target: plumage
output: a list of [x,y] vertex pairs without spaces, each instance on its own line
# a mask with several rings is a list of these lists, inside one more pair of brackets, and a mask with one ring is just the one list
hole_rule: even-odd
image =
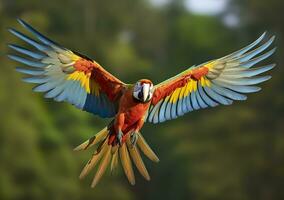
[[21,19],[17,19],[18,22],[24,27],[32,33],[42,42],[47,45],[53,45],[58,46],[58,44],[57,44],[46,37],[37,31],[32,27],[28,24],[22,20]]
[[87,163],[83,169],[79,177],[81,179],[85,177],[96,165],[99,161],[104,155],[105,153],[108,149],[107,141],[106,140],[102,143],[101,147],[99,146],[97,150],[95,152],[91,158]]
[[36,53],[24,48],[17,45],[11,44],[7,45],[12,49],[18,52],[31,57],[32,58],[37,59],[39,60],[44,58],[45,56],[45,55],[38,53]]
[[21,67],[16,67],[16,71],[24,74],[31,75],[39,76],[40,75],[44,75],[45,73],[45,71],[41,70],[34,69],[30,69]]
[[111,173],[113,173],[118,164],[118,149],[115,149],[117,150],[113,153],[111,163]]
[[224,57],[222,58],[231,58],[229,57],[233,58],[238,57],[245,53],[257,45],[263,40],[266,35],[266,32],[264,32],[259,38],[252,43],[241,49],[235,52]]
[[253,59],[249,60],[248,61],[241,64],[241,66],[246,67],[244,68],[249,68],[253,66],[263,60],[271,56],[276,50],[276,48],[273,48],[273,49],[266,53],[260,56]]
[[128,146],[129,152],[131,156],[134,163],[138,170],[145,179],[149,181],[150,179],[149,173],[148,172],[146,168],[140,155],[139,151],[136,146],[131,147],[130,142],[130,141],[127,142]]
[[29,60],[15,55],[8,55],[9,58],[15,61],[19,62],[23,64],[28,65],[32,67],[36,67],[41,68],[46,66],[46,64],[34,61]]
[[126,144],[124,143],[119,150],[121,161],[125,174],[129,181],[131,185],[134,185],[135,184],[135,180],[134,173],[132,167],[131,160],[130,160],[128,151],[126,147]]
[[48,77],[40,76],[35,76],[33,77],[28,77],[21,79],[25,82],[30,83],[35,83],[39,84],[46,83],[49,79]]
[[236,59],[240,62],[244,62],[249,60],[260,53],[267,49],[273,42],[275,38],[275,36],[272,37],[264,44],[257,48],[252,51],[242,55],[240,58],[238,58]]
[[222,88],[214,84],[212,84],[212,90],[213,90],[217,93],[225,97],[227,97],[233,100],[237,100],[241,101],[242,100],[246,100],[247,98],[247,96],[242,94],[238,93],[226,88]]
[[159,159],[147,143],[141,134],[142,133],[138,133],[138,137],[139,135],[138,139],[137,144],[142,151],[148,158],[154,162],[159,162]]
[[38,49],[38,50],[43,51],[47,51],[48,49],[48,47],[44,45],[42,45],[32,39],[17,31],[13,29],[9,29],[10,32],[17,37],[31,45]]
[[108,126],[73,150],[77,151],[95,148],[93,155],[81,172],[80,178],[84,178],[95,166],[99,164],[91,186],[95,187],[109,166],[112,174],[120,160],[127,178],[131,184],[135,184],[135,179],[132,167],[132,161],[140,173],[147,180],[151,179],[140,154],[141,150],[149,159],[159,163],[159,159],[144,139],[140,132],[145,122],[159,123],[174,119],[192,111],[220,105],[230,105],[235,101],[243,101],[247,99],[247,94],[257,92],[262,89],[257,85],[270,79],[271,76],[262,74],[274,68],[276,64],[270,64],[258,67],[258,63],[268,58],[275,52],[276,48],[270,48],[275,40],[274,35],[266,41],[264,32],[258,39],[245,47],[226,56],[206,62],[200,65],[193,65],[182,72],[154,86],[151,80],[142,79],[133,84],[126,84],[107,71],[97,62],[81,54],[68,49],[53,41],[42,34],[24,21],[19,18],[18,22],[33,36],[31,38],[13,28],[9,29],[12,34],[34,48],[31,50],[15,44],[11,44],[7,46],[17,54],[8,54],[9,59],[28,66],[15,68],[19,72],[28,76],[23,78],[23,81],[36,84],[32,91],[44,93],[44,98],[51,98],[59,102],[65,101],[84,111],[106,118],[112,118]]
[[83,143],[74,149],[74,151],[86,150],[87,149],[93,146],[94,145],[95,145],[106,137],[108,133],[107,127],[106,127],[103,129],[94,136]]
[[111,159],[111,148],[112,147],[108,146],[108,149],[107,149],[103,159],[98,169],[91,185],[91,187],[95,187],[100,179],[103,175]]

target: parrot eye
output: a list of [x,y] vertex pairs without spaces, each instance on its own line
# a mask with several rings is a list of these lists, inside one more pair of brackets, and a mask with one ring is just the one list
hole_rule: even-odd
[[141,90],[138,94],[138,98],[141,99],[143,98],[143,95]]

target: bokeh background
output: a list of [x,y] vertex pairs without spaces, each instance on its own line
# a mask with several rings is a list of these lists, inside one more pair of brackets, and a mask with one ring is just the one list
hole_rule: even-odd
[[[284,199],[284,95],[283,91],[284,79],[283,33],[284,29],[284,1],[280,0],[121,0],[71,0],[67,1],[17,0],[0,0],[0,51],[1,55],[0,82],[0,199],[44,200],[109,199],[188,199],[273,200]],[[16,21],[18,17],[25,20],[54,40],[69,48],[83,53],[96,60],[115,75],[126,82],[133,82],[142,77],[151,79],[156,83],[172,76],[192,65],[223,56],[250,43],[266,30],[277,37],[275,44],[278,48],[277,53],[268,61],[278,63],[277,67],[271,72],[273,79],[261,85],[264,89],[259,93],[249,95],[247,102],[235,102],[233,106],[226,106],[192,112],[181,118],[158,125],[146,124],[143,129],[143,134],[161,160],[159,164],[152,163],[145,158],[152,180],[148,183],[136,172],[137,183],[134,187],[129,185],[121,169],[111,177],[109,170],[95,189],[89,187],[92,176],[82,181],[78,179],[79,172],[93,151],[75,153],[71,149],[104,127],[109,121],[81,111],[65,103],[58,103],[45,99],[41,95],[31,92],[32,86],[21,82],[21,76],[14,70],[16,63],[9,61],[5,56],[8,51],[6,44],[12,42],[23,43],[7,32],[6,27],[14,27],[23,30]]]

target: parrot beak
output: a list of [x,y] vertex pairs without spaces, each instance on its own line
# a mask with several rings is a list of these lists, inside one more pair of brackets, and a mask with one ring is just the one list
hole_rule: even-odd
[[145,103],[147,99],[150,91],[150,84],[143,84],[143,92],[142,90],[143,94],[143,100]]

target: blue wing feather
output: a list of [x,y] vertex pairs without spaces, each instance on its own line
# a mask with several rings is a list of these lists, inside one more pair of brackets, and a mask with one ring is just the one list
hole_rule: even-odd
[[36,59],[40,59],[38,60],[45,58],[46,56],[42,54],[33,52],[29,50],[24,48],[17,45],[11,44],[7,45],[12,49],[16,51],[25,55],[31,56],[29,57]]

